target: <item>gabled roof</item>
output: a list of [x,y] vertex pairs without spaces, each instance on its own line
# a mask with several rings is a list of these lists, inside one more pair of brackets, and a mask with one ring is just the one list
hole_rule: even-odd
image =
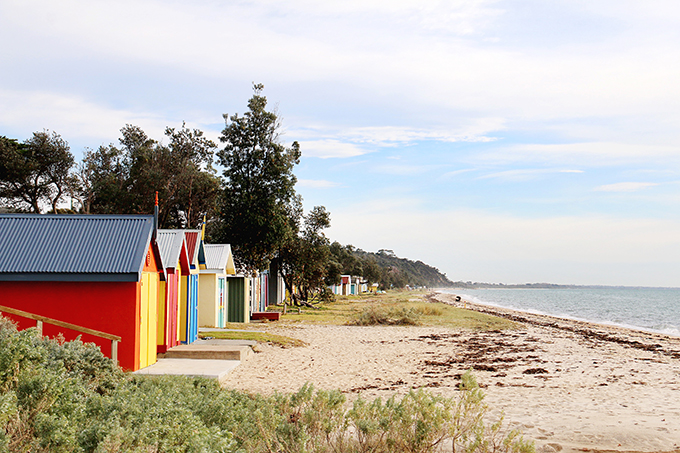
[[187,254],[187,247],[186,247],[184,230],[159,229],[157,232],[157,240],[160,251],[161,259],[165,267],[175,269],[178,263],[188,272],[189,266],[189,262]]
[[202,230],[198,229],[193,230],[184,230],[185,234],[185,239],[187,246],[188,255],[190,263],[198,268],[198,265],[205,264],[204,244],[201,238]]
[[51,215],[29,214],[0,214],[0,281],[140,281],[154,228],[154,216],[142,215]]
[[211,271],[218,271],[232,275],[235,274],[235,268],[231,248],[229,244],[204,244],[204,248],[206,261],[206,270]]

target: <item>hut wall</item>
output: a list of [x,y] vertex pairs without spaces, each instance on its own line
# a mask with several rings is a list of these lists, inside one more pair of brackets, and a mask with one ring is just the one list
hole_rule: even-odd
[[219,307],[217,274],[203,273],[199,275],[198,322],[201,327],[218,327],[218,309]]
[[[138,345],[137,338],[139,326],[138,282],[14,282],[4,281],[0,283],[1,304],[10,307],[81,326],[120,336],[122,340],[118,346],[118,355],[120,366],[127,370],[138,370]],[[80,335],[83,342],[92,342],[98,345],[103,353],[110,358],[111,342],[105,339],[44,323],[43,334],[53,337],[61,333],[66,340],[73,340]],[[17,322],[20,329],[35,327],[35,321],[6,315]]]

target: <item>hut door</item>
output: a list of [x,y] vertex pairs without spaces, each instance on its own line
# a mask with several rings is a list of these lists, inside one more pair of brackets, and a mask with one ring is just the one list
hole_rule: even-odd
[[223,328],[226,326],[226,300],[225,296],[226,289],[225,278],[218,278],[218,327]]
[[157,274],[148,272],[143,272],[142,277],[140,304],[140,360],[139,367],[143,368],[156,362],[156,343],[157,331],[156,314],[159,278]]
[[193,274],[189,276],[189,282],[187,306],[186,344],[190,344],[197,340],[198,332],[198,274]]
[[228,279],[228,291],[227,295],[228,299],[228,322],[245,322],[245,297],[246,297],[245,279],[237,277]]

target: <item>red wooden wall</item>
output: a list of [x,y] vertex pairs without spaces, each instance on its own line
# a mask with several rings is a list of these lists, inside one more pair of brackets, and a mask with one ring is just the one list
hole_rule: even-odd
[[163,344],[158,345],[158,353],[165,353],[170,348],[178,345],[179,343],[177,332],[178,332],[178,295],[180,274],[176,273],[176,269],[166,269],[166,274],[167,280],[165,286],[164,302],[165,306],[165,316],[163,340]]
[[[139,361],[139,282],[14,282],[0,281],[0,304],[25,311],[120,336],[122,340],[118,346],[119,363],[123,369],[132,370],[137,368]],[[43,330],[45,335],[53,337],[62,332],[66,340],[73,340],[80,334],[83,342],[93,342],[100,346],[103,353],[109,358],[111,351],[111,341],[44,323]],[[18,322],[20,329],[35,327],[35,321],[28,319],[2,314]]]

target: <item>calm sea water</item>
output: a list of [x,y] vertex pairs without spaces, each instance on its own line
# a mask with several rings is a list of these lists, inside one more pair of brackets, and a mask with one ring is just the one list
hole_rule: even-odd
[[481,304],[503,307],[527,312],[545,314],[561,317],[614,325],[680,336],[680,288],[576,288],[554,289],[461,289],[441,290]]

